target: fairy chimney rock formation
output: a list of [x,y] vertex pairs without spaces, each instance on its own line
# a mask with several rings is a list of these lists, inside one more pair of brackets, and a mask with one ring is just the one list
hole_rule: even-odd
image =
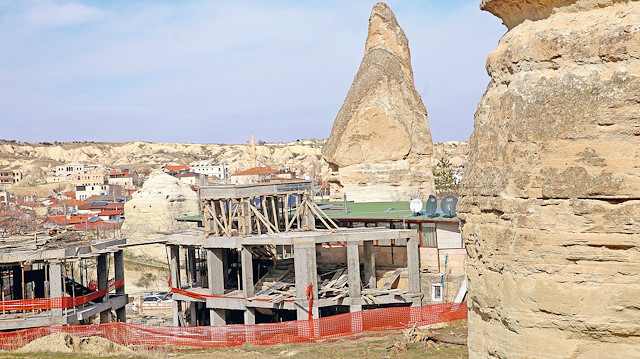
[[134,242],[138,239],[161,237],[162,233],[175,231],[189,227],[183,223],[178,223],[175,219],[179,217],[191,216],[199,214],[198,196],[196,192],[191,189],[189,185],[159,170],[154,170],[141,188],[132,195],[132,199],[125,204],[126,219],[122,228],[122,233]]
[[433,146],[428,125],[427,112],[419,94],[415,89],[408,40],[389,7],[381,1],[374,6],[369,19],[369,27],[363,59],[342,107],[335,120],[330,137],[323,149],[323,157],[331,165],[333,172],[330,178],[332,197],[340,199],[345,192],[349,200],[362,201],[382,201],[403,200],[428,195],[435,191],[431,166]]
[[640,357],[640,200],[640,25],[640,3],[597,0],[486,0],[480,6],[501,18],[510,29],[487,59],[487,71],[492,78],[476,112],[475,129],[469,141],[469,153],[459,209],[468,256],[467,263],[469,318],[469,358],[525,358]]

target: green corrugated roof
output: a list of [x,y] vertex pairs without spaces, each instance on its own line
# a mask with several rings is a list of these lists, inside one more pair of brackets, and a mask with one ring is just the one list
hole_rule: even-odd
[[[426,215],[417,216],[413,216],[413,212],[409,209],[409,202],[405,201],[397,202],[347,202],[348,213],[344,213],[344,202],[317,202],[317,205],[322,206],[330,203],[334,208],[325,208],[324,211],[329,217],[337,219],[395,219],[402,220],[403,218],[417,220],[448,221],[458,221],[457,217],[450,218],[439,215],[434,217],[430,217]],[[423,211],[426,209],[423,204]]]
[[[413,212],[409,208],[409,202],[403,201],[397,202],[347,202],[348,213],[344,213],[344,202],[317,202],[317,206],[331,205],[330,209],[325,207],[324,211],[330,218],[339,219],[382,219],[401,220],[406,217],[407,220],[436,221],[458,221],[457,217],[452,218],[441,215],[430,217],[426,215],[417,216],[413,216]],[[198,222],[203,220],[203,215],[194,215],[185,217],[177,218],[178,221],[193,222]],[[440,204],[438,202],[438,209]]]

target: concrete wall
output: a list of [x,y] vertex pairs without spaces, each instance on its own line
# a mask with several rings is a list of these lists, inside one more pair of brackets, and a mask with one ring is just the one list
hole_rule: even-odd
[[[438,248],[420,247],[419,249],[420,269],[426,269],[430,272],[435,273],[441,272],[445,270],[445,261],[448,254],[447,268],[447,272],[451,274],[457,275],[465,273],[465,267],[466,249],[462,248],[448,249],[439,249],[440,255],[438,259]],[[392,256],[392,248],[389,246],[374,246],[374,251],[376,258],[376,264],[387,265],[397,265],[404,266],[407,260],[406,251],[406,247],[393,246],[393,259]],[[317,246],[317,261],[328,263],[346,263],[346,247],[339,246],[327,247],[323,247]],[[362,259],[363,254],[363,246],[359,246],[359,252]],[[438,260],[440,264],[438,268]]]
[[466,249],[462,248],[450,249],[440,249],[438,258],[438,251],[436,248],[420,247],[420,268],[425,269],[433,273],[443,272],[445,269],[445,262],[448,254],[447,271],[453,274],[465,274],[465,267]]
[[[397,265],[402,266],[406,265],[407,260],[406,247],[393,246],[393,250],[390,246],[374,246],[374,252],[376,259],[376,265]],[[346,263],[347,260],[346,247],[338,246],[328,247],[324,247],[317,246],[317,262],[334,263]],[[359,252],[360,258],[363,258],[363,246],[359,246]]]
[[[460,288],[465,277],[465,274],[456,275],[450,274],[442,276],[441,274],[421,273],[420,277],[423,296],[422,305],[426,305],[438,303],[453,302]],[[432,284],[441,284],[444,278],[444,287],[442,291],[442,301],[432,301]]]
[[436,228],[436,232],[437,238],[438,248],[442,249],[455,248],[463,248],[463,243],[458,222],[438,222]]

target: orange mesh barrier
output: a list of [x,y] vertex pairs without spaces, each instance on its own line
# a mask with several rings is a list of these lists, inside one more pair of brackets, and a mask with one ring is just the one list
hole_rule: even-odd
[[5,311],[15,311],[19,310],[23,311],[36,310],[46,310],[56,308],[68,308],[84,304],[103,296],[108,292],[120,287],[124,284],[124,277],[116,281],[114,279],[110,280],[108,288],[93,292],[83,296],[73,297],[62,297],[44,298],[30,299],[16,300],[0,301],[0,310]]
[[251,325],[238,325],[187,327],[153,326],[124,323],[115,323],[71,326],[41,327],[0,333],[0,348],[17,348],[25,345],[35,339],[57,332],[66,332],[79,337],[99,336],[123,345],[207,347],[224,347],[241,345],[248,342],[260,345],[307,342],[365,332],[402,329],[467,318],[467,306],[465,302],[459,304],[447,303],[437,304],[420,307],[405,307],[383,308],[343,314],[311,320]]

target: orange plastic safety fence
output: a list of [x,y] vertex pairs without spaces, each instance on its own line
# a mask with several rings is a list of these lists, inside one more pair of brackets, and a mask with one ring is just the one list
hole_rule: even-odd
[[[244,297],[215,295],[203,294],[194,292],[174,287],[169,284],[169,286],[172,292],[193,298],[199,300],[205,301],[207,297],[212,298],[217,298],[238,299],[248,299]],[[272,299],[264,298],[252,298],[252,300],[259,301],[269,301]],[[288,298],[290,299],[285,299],[285,301],[289,301],[293,302],[295,299]]]
[[109,281],[109,285],[108,288],[96,291],[83,296],[73,297],[62,297],[44,298],[30,299],[16,300],[0,301],[0,311],[17,311],[40,310],[45,310],[57,308],[68,308],[84,304],[103,296],[108,292],[120,287],[124,284],[124,277],[116,281],[114,280]]
[[0,333],[0,348],[15,348],[23,346],[35,339],[57,332],[66,332],[79,337],[99,336],[120,344],[127,345],[209,347],[221,347],[241,345],[248,342],[260,345],[307,342],[365,332],[402,329],[467,318],[467,306],[464,302],[460,304],[447,303],[437,304],[420,307],[405,307],[383,308],[343,314],[311,320],[251,325],[238,325],[187,327],[154,326],[125,323],[115,323],[75,326],[41,327]]

